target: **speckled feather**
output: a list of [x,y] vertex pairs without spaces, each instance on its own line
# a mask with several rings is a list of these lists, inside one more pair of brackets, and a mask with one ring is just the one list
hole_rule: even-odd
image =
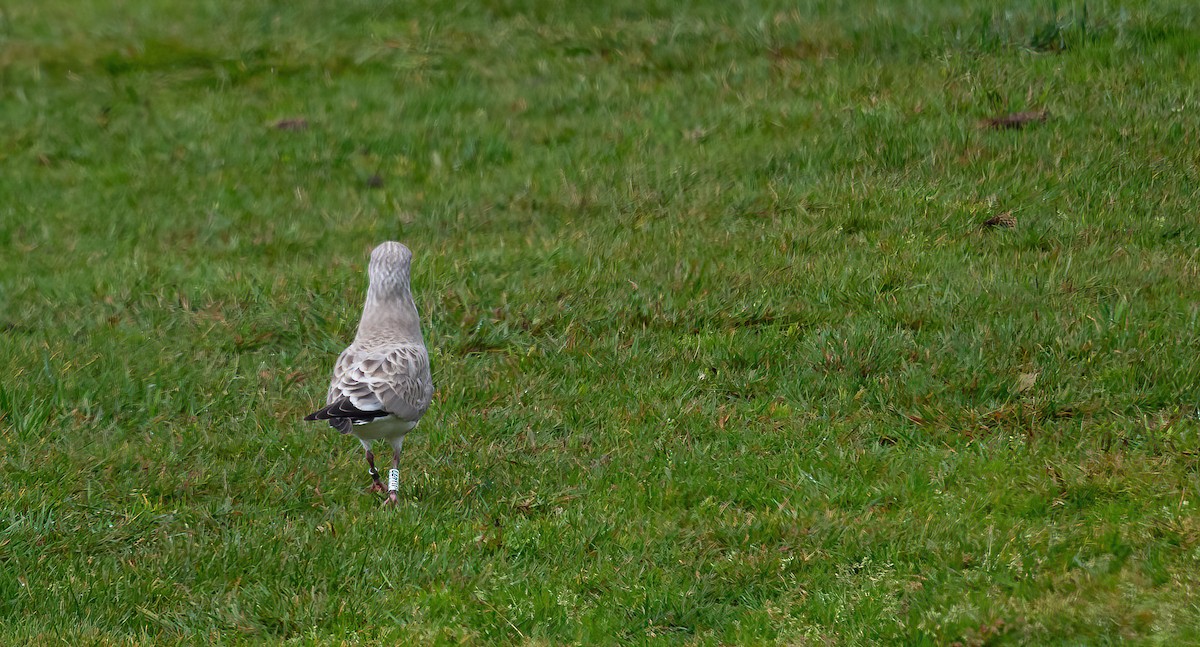
[[331,406],[341,400],[348,400],[355,410],[365,413],[379,412],[380,416],[390,414],[406,422],[416,422],[427,411],[434,391],[425,346],[408,343],[393,345],[386,343],[363,347],[357,341],[341,353],[335,365],[327,401]]

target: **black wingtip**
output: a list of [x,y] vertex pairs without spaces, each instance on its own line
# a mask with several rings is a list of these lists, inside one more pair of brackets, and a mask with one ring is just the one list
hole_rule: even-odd
[[329,420],[334,418],[343,417],[334,411],[343,401],[340,401],[326,406],[305,416],[304,420],[309,421]]
[[364,411],[357,408],[347,399],[341,399],[306,416],[303,420],[310,421],[327,421],[330,426],[343,434],[350,434],[353,425],[369,422],[388,415],[379,411]]
[[386,412],[381,410],[364,410],[357,407],[348,398],[342,398],[311,414],[305,420],[320,420],[347,419],[355,423],[363,423],[372,421],[390,415]]
[[312,413],[304,417],[304,421],[327,421],[329,426],[343,434],[349,434],[352,428],[352,421],[347,418],[331,415],[330,410],[333,404]]

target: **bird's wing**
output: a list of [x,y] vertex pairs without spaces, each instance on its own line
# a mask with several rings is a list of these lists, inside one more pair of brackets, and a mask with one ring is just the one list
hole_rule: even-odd
[[415,422],[425,413],[431,401],[433,389],[427,352],[423,345],[404,345],[385,349],[366,351],[349,347],[338,357],[328,396],[328,405],[314,416],[321,414],[317,419],[346,418],[357,425],[390,415],[406,421]]

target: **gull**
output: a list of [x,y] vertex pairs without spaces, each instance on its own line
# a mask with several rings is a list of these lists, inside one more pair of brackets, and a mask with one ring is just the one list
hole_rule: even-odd
[[335,364],[326,406],[306,416],[305,420],[327,420],[329,425],[341,433],[354,435],[362,444],[373,482],[370,492],[384,491],[372,449],[372,441],[385,440],[392,446],[392,466],[389,474],[386,505],[398,503],[399,457],[405,435],[414,428],[429,407],[434,389],[417,310],[410,289],[411,251],[401,243],[389,241],[381,244],[372,251],[368,270],[369,284],[366,300],[355,339],[339,356]]

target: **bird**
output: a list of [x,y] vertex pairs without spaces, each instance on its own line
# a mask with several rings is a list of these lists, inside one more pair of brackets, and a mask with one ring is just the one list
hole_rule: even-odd
[[369,284],[362,314],[354,341],[336,358],[326,406],[304,417],[306,421],[324,421],[341,433],[355,436],[362,444],[372,480],[371,492],[384,492],[371,444],[380,439],[391,445],[392,455],[385,505],[398,503],[399,475],[399,457],[406,434],[413,430],[430,406],[434,390],[429,359],[410,285],[411,250],[402,243],[389,241],[378,245],[371,253],[368,269]]

